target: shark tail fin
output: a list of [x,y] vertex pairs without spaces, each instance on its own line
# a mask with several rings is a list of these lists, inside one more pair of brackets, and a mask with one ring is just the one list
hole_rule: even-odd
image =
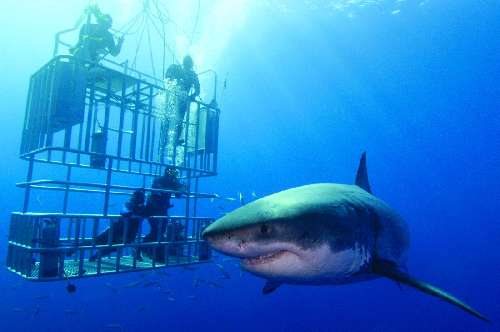
[[441,299],[456,306],[470,314],[486,322],[490,322],[490,320],[480,313],[457,298],[441,289],[419,280],[412,277],[405,272],[401,271],[394,263],[387,261],[379,261],[373,265],[373,271],[377,274],[386,277],[399,283],[405,284],[417,289],[422,292]]
[[361,156],[361,157],[358,168],[355,181],[355,184],[366,191],[370,193],[372,193],[368,178],[368,175],[366,161],[366,152],[363,152]]

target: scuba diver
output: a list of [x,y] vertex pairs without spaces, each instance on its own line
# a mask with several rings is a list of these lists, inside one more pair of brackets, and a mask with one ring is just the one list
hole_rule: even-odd
[[[165,218],[158,219],[154,217],[164,217],[168,216],[168,209],[174,206],[170,204],[171,192],[151,191],[146,197],[144,189],[139,189],[134,192],[124,208],[118,221],[95,238],[95,245],[102,245],[108,244],[108,239],[112,231],[112,244],[131,243],[135,241],[139,230],[141,220],[147,218],[150,225],[150,231],[143,240],[143,242],[163,241],[165,237],[164,233],[179,231],[178,226],[169,227]],[[163,176],[155,178],[152,185],[152,189],[179,191],[184,190],[185,186],[178,180],[178,173],[175,168],[170,166],[165,171]],[[141,260],[141,252],[143,252],[152,259],[154,254],[159,262],[164,255],[162,248],[148,248],[136,251],[136,257]],[[114,248],[104,248],[99,251],[101,256],[108,255],[117,250]],[[179,237],[175,234],[167,235],[168,239],[174,241]],[[97,253],[90,257],[89,261],[95,261],[97,257]],[[176,199],[182,196],[180,192],[175,194]]]
[[112,19],[110,15],[101,13],[97,5],[86,8],[87,14],[95,17],[97,24],[87,23],[83,25],[80,31],[78,43],[74,47],[70,48],[70,52],[73,56],[85,61],[90,61],[96,63],[103,57],[109,53],[113,56],[116,56],[120,53],[124,39],[121,36],[116,44],[113,34],[109,30],[112,25]]
[[167,70],[165,74],[165,79],[175,80],[183,93],[182,95],[178,95],[178,108],[176,111],[176,120],[177,122],[175,134],[175,144],[180,145],[184,143],[184,139],[180,139],[182,128],[182,124],[186,111],[188,110],[191,103],[200,93],[200,85],[198,76],[193,69],[194,63],[191,56],[188,55],[183,58],[183,62],[182,66],[178,64],[172,64]]
[[[168,209],[174,206],[170,204],[171,193],[152,191],[147,198],[146,207],[144,217],[147,217],[150,227],[150,232],[144,237],[143,242],[172,241],[178,241],[182,240],[181,234],[183,230],[182,225],[174,223],[167,223],[164,217],[168,217]],[[163,176],[155,179],[152,185],[152,189],[159,189],[177,191],[183,191],[186,189],[184,184],[179,181],[179,175],[177,170],[173,167],[167,167]],[[152,260],[154,256],[156,261],[165,262],[165,254],[164,245],[160,246],[143,248],[141,251]],[[176,255],[176,248],[171,247],[168,254]],[[181,192],[173,194],[177,198],[181,198]]]

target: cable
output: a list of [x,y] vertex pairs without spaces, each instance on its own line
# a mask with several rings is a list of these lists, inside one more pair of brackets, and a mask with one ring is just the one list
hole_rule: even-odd
[[198,26],[199,20],[200,11],[201,5],[201,0],[198,0],[197,11],[195,22],[191,35],[189,45],[190,43],[190,47],[193,44],[194,36],[196,32]]
[[148,41],[151,65],[152,67],[153,77],[156,77],[156,72],[154,60],[152,49],[151,37],[149,24],[146,24],[146,26]]
[[134,26],[135,26],[139,19],[143,18],[143,14],[144,13],[140,12],[130,20],[121,28],[113,31],[120,33],[124,35],[131,35],[137,33],[138,29],[137,28],[134,32],[130,32]]
[[137,58],[142,42],[142,40],[146,26],[145,21],[146,21],[144,17],[142,24],[142,28],[137,45],[134,58],[132,64],[132,68],[135,69],[136,69],[136,64]]
[[164,44],[164,48],[169,51],[169,52],[172,56],[174,60],[175,58],[175,53],[166,41],[166,37],[165,32],[162,33],[154,21],[155,20],[151,20],[151,23],[152,25],[163,40]]

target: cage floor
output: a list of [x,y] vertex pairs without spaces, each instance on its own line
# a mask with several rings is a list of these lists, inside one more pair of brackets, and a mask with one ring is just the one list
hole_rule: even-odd
[[28,279],[37,280],[48,280],[72,278],[94,276],[125,272],[138,271],[148,269],[161,268],[169,266],[177,266],[201,263],[209,261],[209,259],[202,260],[197,256],[169,256],[166,262],[156,262],[153,266],[153,260],[143,256],[142,260],[135,259],[135,265],[133,256],[122,256],[118,262],[116,257],[102,257],[99,269],[98,261],[90,261],[87,259],[82,260],[82,267],[83,275],[79,274],[80,260],[68,259],[64,261],[64,277],[45,277],[40,275],[40,262],[34,263],[30,276],[27,276]]

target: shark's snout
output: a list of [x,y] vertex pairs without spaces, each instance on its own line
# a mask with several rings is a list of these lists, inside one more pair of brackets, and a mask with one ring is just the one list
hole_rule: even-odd
[[241,258],[249,256],[247,245],[248,243],[245,239],[230,232],[222,232],[204,231],[202,234],[203,239],[207,241],[211,247],[220,252],[227,255],[236,257]]

